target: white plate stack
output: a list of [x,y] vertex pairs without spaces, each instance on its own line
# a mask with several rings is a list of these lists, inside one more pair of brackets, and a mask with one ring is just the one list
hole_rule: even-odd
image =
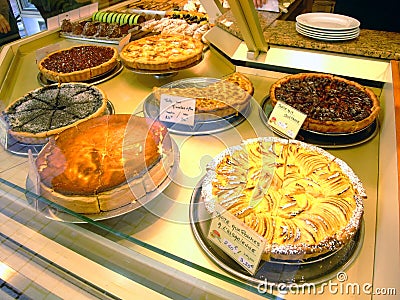
[[308,37],[320,40],[329,41],[342,41],[354,39],[359,36],[360,30],[359,28],[360,22],[354,18],[338,14],[328,13],[305,13],[296,17],[296,31],[301,34]]

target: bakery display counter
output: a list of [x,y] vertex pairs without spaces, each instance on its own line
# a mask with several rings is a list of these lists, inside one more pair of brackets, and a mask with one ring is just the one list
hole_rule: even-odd
[[[236,71],[245,73],[254,85],[254,94],[245,119],[236,122],[226,121],[222,130],[206,130],[199,135],[172,130],[171,135],[178,153],[174,161],[174,170],[162,191],[137,208],[97,220],[88,215],[83,216],[61,208],[51,208],[48,201],[37,196],[27,180],[35,154],[21,153],[0,149],[0,182],[2,235],[44,257],[60,270],[73,275],[72,285],[88,293],[92,290],[103,291],[103,297],[126,298],[133,293],[150,298],[181,298],[252,299],[273,298],[332,299],[340,293],[341,298],[358,296],[359,299],[371,299],[372,286],[387,289],[398,288],[398,256],[389,254],[398,252],[399,238],[397,191],[397,171],[394,167],[396,149],[393,143],[395,136],[393,124],[393,90],[390,79],[390,64],[385,68],[385,80],[368,82],[382,103],[382,113],[379,119],[378,131],[371,137],[360,143],[326,149],[331,154],[343,160],[353,169],[364,185],[368,198],[365,203],[362,227],[353,241],[340,257],[333,255],[322,260],[307,262],[313,266],[285,265],[274,265],[273,288],[242,270],[230,260],[220,256],[204,237],[207,230],[201,222],[205,216],[199,205],[198,189],[206,170],[207,163],[224,149],[251,138],[276,136],[263,119],[263,104],[273,83],[290,71],[259,70],[241,66],[237,67],[212,47],[203,53],[202,61],[194,66],[180,70],[171,76],[157,76],[133,72],[125,67],[113,76],[95,84],[106,93],[111,106],[110,113],[144,115],[148,112],[148,100],[153,88],[198,78],[221,78]],[[10,102],[43,85],[38,79],[37,59],[38,49],[55,44],[62,48],[78,45],[79,41],[61,38],[57,30],[25,39],[2,50],[0,75],[3,83],[0,93],[2,110]],[[304,291],[301,278],[309,278],[312,291]],[[35,279],[43,288],[55,293],[45,282]],[[17,272],[31,276],[21,268],[14,266]],[[4,257],[3,262],[10,265],[14,263]],[[303,274],[292,282],[293,274]],[[278,286],[283,277],[290,280]],[[297,290],[286,289],[295,283]],[[266,264],[265,268],[272,272],[271,265]],[[361,290],[353,290],[356,285]]]

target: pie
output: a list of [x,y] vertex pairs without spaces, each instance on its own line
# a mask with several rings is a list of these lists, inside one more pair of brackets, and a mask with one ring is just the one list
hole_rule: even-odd
[[80,45],[52,52],[39,61],[38,66],[40,73],[49,80],[55,82],[73,82],[86,81],[98,76],[102,75],[112,70],[117,64],[118,52],[116,48],[109,46],[87,45]]
[[284,77],[273,84],[270,90],[270,97],[273,107],[278,101],[282,101],[302,112],[308,115],[302,128],[318,132],[343,133],[351,133],[362,129],[374,122],[378,115],[380,110],[380,104],[375,94],[369,89],[353,81],[329,74],[315,73],[298,73],[300,74],[291,75]]
[[155,71],[165,71],[183,68],[187,67],[201,60],[202,58],[203,46],[202,42],[190,36],[178,35],[156,35],[152,36],[147,36],[131,42],[124,46],[120,53],[120,58],[124,65],[133,69]]
[[185,97],[193,99],[196,99],[196,106],[195,111],[197,119],[210,119],[224,117],[241,112],[249,105],[251,97],[254,92],[254,88],[252,82],[243,74],[236,72],[220,80],[216,80],[212,83],[203,87],[174,87],[170,88],[164,87],[153,89],[153,94],[158,101],[160,101],[163,94]]
[[88,120],[68,129],[53,137],[49,141],[38,155],[35,163],[40,177],[40,192],[43,197],[77,213],[92,214],[113,210],[132,203],[158,187],[168,175],[173,163],[173,158],[170,138],[167,129],[161,124],[150,119],[129,115],[118,114],[114,115],[106,115]]
[[202,184],[202,194],[207,210],[212,213],[217,203],[265,238],[266,244],[263,259],[267,260],[271,259],[292,260],[305,259],[322,255],[339,249],[353,238],[359,228],[363,213],[363,201],[366,196],[364,188],[358,178],[346,163],[318,147],[298,141],[270,137],[245,140],[239,145],[228,148],[215,157],[207,166],[207,171]]
[[64,130],[88,119],[107,113],[107,99],[105,93],[100,89],[94,86],[83,83],[65,83],[61,84],[55,84],[33,90],[12,103],[4,110],[3,115],[9,127],[9,134],[18,141],[29,144],[39,144],[47,142],[48,137],[58,133]]

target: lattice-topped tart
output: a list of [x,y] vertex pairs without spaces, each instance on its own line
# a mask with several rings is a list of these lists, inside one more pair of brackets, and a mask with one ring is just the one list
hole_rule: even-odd
[[271,258],[290,260],[305,259],[321,255],[339,249],[351,239],[359,229],[363,213],[363,199],[366,195],[361,183],[357,177],[346,163],[317,147],[297,141],[292,141],[276,138],[259,138],[244,141],[241,145],[228,148],[213,159],[207,168],[207,172],[202,185],[202,196],[208,211],[212,213],[217,202],[266,239],[267,244],[263,258],[267,260]]
[[173,163],[173,155],[169,155],[168,151],[172,151],[171,140],[165,127],[161,124],[150,119],[122,114],[114,114],[90,119],[66,130],[51,138],[39,154],[36,160],[36,164],[40,180],[40,192],[42,196],[77,213],[94,214],[113,210],[131,203],[157,188],[167,176]]
[[317,132],[344,133],[348,133],[355,132],[364,128],[374,122],[378,115],[380,110],[380,103],[373,91],[353,81],[333,75],[318,73],[301,73],[293,75],[288,75],[279,80],[272,85],[270,91],[270,97],[273,107],[278,101],[282,101],[308,115],[302,127]]
[[159,102],[163,94],[190,98],[196,100],[196,105],[195,112],[198,119],[210,119],[228,116],[243,111],[249,104],[250,99],[254,92],[254,88],[252,82],[243,74],[236,72],[227,76],[221,80],[217,80],[209,85],[202,87],[195,86],[191,87],[154,88],[153,91],[155,97]]
[[124,65],[130,68],[139,70],[160,71],[165,71],[184,68],[197,62],[202,59],[203,45],[201,41],[190,36],[180,35],[169,35],[160,35],[148,36],[128,43],[120,52],[120,58]]
[[118,53],[117,49],[111,46],[87,45],[81,45],[63,49],[50,53],[38,62],[38,67],[40,72],[49,80],[55,82],[75,82],[86,81],[111,71],[117,64]]
[[3,113],[4,117],[9,125],[9,133],[18,141],[29,144],[36,144],[45,143],[49,137],[77,124],[91,118],[102,115],[106,112],[107,100],[105,93],[100,89],[94,86],[83,83],[64,83],[62,84],[55,84],[33,90],[15,101],[8,106]]

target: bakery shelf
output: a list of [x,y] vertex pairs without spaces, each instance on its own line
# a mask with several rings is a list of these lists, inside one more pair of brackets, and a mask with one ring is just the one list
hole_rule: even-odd
[[[0,185],[2,234],[47,258],[96,288],[101,288],[114,297],[126,298],[133,293],[139,297],[145,295],[149,298],[186,298],[199,299],[206,296],[222,299],[257,299],[281,297],[300,299],[330,299],[336,296],[326,290],[324,295],[290,295],[280,294],[275,290],[265,293],[250,283],[227,272],[212,261],[198,244],[191,227],[189,211],[192,193],[204,174],[206,163],[222,150],[248,138],[275,135],[260,118],[259,110],[271,84],[291,70],[283,68],[269,70],[243,66],[235,67],[234,62],[212,47],[204,55],[203,61],[191,68],[182,71],[170,78],[157,78],[153,76],[134,73],[124,68],[121,72],[109,80],[98,84],[106,93],[116,113],[143,114],[143,102],[154,86],[162,86],[172,81],[194,77],[220,78],[236,70],[246,73],[255,86],[254,103],[247,119],[231,129],[207,135],[196,136],[172,134],[181,154],[176,178],[163,192],[146,206],[118,217],[95,222],[90,220],[82,224],[55,221],[44,216],[27,203],[26,180],[29,168],[29,158],[0,149]],[[393,87],[389,75],[372,87],[379,96],[383,105],[379,131],[372,139],[362,144],[347,148],[329,149],[332,154],[346,161],[360,178],[367,190],[368,199],[365,203],[364,230],[362,245],[354,261],[343,270],[347,277],[347,283],[372,284],[377,287],[398,287],[398,256],[391,253],[398,253],[399,243],[397,196],[397,180],[395,134],[393,110]],[[1,52],[0,78],[3,83],[0,91],[1,107],[38,86],[36,62],[36,50],[55,43],[63,47],[75,45],[80,41],[61,38],[57,31],[42,33],[15,43]],[[370,295],[361,292],[359,299],[371,299]],[[341,283],[336,278],[329,278],[336,284]],[[390,74],[390,63],[385,71]],[[11,263],[5,258],[1,259],[6,263]]]

